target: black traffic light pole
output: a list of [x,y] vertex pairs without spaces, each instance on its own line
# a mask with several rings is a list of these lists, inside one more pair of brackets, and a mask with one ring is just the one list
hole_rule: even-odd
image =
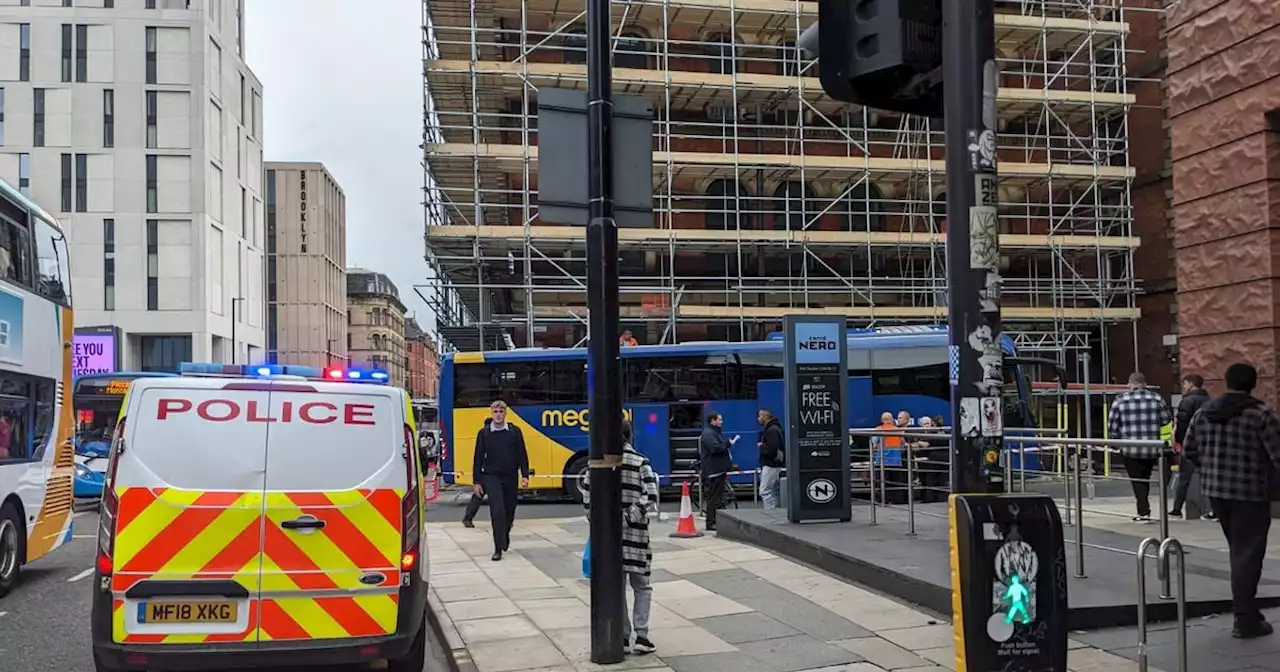
[[589,413],[591,418],[589,438],[591,573],[591,662],[598,664],[621,663],[624,659],[623,642],[624,592],[620,466],[622,453],[619,342],[619,297],[618,242],[613,199],[612,140],[611,23],[610,0],[587,0],[588,143],[589,217],[587,228],[587,261],[589,328]]
[[946,140],[948,325],[951,351],[953,453],[951,463],[952,493],[975,493],[989,490],[984,470],[995,466],[988,456],[1001,454],[1003,443],[1001,433],[1003,365],[1000,344],[1000,290],[997,207],[999,198],[996,171],[996,97],[999,76],[995,61],[994,0],[949,0],[942,2],[944,95]]

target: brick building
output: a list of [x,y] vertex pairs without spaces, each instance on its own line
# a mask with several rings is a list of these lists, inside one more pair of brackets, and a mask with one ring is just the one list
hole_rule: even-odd
[[406,366],[407,376],[406,388],[413,398],[439,399],[440,363],[434,339],[421,329],[414,317],[406,317],[405,324]]

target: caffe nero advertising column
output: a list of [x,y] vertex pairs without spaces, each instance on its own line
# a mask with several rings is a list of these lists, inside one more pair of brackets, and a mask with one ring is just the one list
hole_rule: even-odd
[[788,517],[791,522],[828,520],[850,521],[851,517],[850,484],[850,454],[847,399],[848,394],[846,324],[843,317],[787,316],[784,323],[786,348],[785,371],[787,445],[786,458],[788,497]]

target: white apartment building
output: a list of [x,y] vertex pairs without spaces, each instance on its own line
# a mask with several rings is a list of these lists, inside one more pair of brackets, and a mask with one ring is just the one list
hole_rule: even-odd
[[257,362],[265,357],[264,210],[262,195],[262,86],[244,62],[244,0],[0,0],[0,177],[22,189],[47,210],[59,214],[70,241],[73,299],[77,327],[110,325],[120,328],[121,370],[173,370],[180,361],[234,361]]

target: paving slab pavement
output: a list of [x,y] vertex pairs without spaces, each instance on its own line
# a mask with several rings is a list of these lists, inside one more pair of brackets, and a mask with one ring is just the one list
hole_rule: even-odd
[[[955,669],[951,624],[942,618],[762,550],[709,535],[695,539],[668,539],[673,524],[654,521],[654,595],[650,635],[658,650],[653,655],[629,656],[623,664],[602,667],[589,662],[589,583],[579,576],[588,525],[583,517],[517,521],[510,550],[499,563],[491,561],[490,531],[479,520],[473,530],[456,523],[428,523],[432,580],[431,599],[459,672],[588,672],[605,669],[687,672],[938,672]],[[1132,658],[1072,639],[1068,662],[1071,672],[1126,672],[1135,668]]]

